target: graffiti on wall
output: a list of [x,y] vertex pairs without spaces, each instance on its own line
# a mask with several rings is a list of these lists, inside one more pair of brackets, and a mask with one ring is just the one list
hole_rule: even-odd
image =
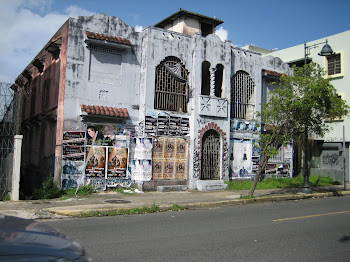
[[193,162],[193,174],[195,178],[198,177],[199,173],[200,158],[199,153],[199,148],[196,144],[196,139],[194,139],[194,145]]
[[197,122],[199,126],[201,125],[205,125],[210,122],[208,121],[210,120],[200,118],[199,119],[198,117]]
[[321,163],[320,168],[322,169],[329,170],[327,169],[335,170],[339,170],[342,168],[341,161],[341,157],[338,151],[332,150],[334,151],[328,150],[326,150],[321,153]]
[[63,160],[62,163],[62,189],[65,190],[71,188],[76,188],[80,182],[81,186],[82,183],[82,175],[84,171],[84,161],[80,161],[74,160],[76,161],[68,160]]
[[227,175],[226,170],[228,170],[229,165],[228,161],[229,155],[229,148],[227,143],[226,140],[225,140],[223,144],[223,164],[224,176],[226,173]]

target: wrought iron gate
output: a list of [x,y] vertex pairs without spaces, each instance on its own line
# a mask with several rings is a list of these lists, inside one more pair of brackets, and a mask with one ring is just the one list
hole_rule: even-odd
[[212,130],[208,130],[203,136],[202,141],[202,146],[201,169],[201,180],[212,179],[220,179],[220,159],[221,153],[220,148],[220,136],[216,131]]
[[15,105],[14,97],[14,93],[12,89],[10,84],[0,83],[0,200],[11,190],[11,182],[12,166],[13,156],[14,140],[15,130],[14,103]]

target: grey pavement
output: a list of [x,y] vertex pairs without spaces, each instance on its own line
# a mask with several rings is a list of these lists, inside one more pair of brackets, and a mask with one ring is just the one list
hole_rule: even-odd
[[345,191],[343,185],[335,186],[312,188],[312,194],[303,194],[299,188],[255,190],[255,199],[240,199],[240,195],[247,195],[250,190],[230,191],[226,190],[216,191],[199,191],[195,190],[167,192],[147,192],[136,194],[125,194],[113,191],[105,191],[87,196],[80,196],[62,200],[58,199],[40,200],[0,201],[0,213],[2,214],[34,219],[66,218],[73,216],[78,216],[82,213],[94,211],[102,211],[133,208],[156,205],[163,209],[168,208],[175,204],[191,208],[198,208],[228,205],[238,205],[263,202],[282,201],[301,199],[324,197],[333,197],[350,195],[349,182]]

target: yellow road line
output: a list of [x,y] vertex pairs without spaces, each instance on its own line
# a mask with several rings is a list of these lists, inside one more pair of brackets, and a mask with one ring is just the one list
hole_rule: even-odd
[[307,218],[316,217],[331,215],[339,214],[350,213],[350,211],[343,211],[339,212],[329,213],[321,214],[311,215],[305,216],[295,217],[279,219],[273,220],[274,222],[278,222],[282,221],[291,220]]

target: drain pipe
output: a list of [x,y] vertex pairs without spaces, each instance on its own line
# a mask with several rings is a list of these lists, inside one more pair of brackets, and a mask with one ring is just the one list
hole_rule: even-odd
[[346,170],[345,159],[345,127],[343,124],[343,153],[342,151],[343,159],[343,176],[344,190],[347,190],[346,185],[346,172],[345,168]]

